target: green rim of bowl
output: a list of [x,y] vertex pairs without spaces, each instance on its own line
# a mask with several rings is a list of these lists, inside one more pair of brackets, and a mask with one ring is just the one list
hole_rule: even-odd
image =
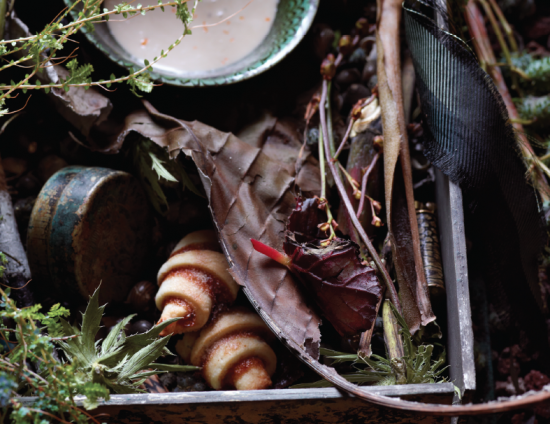
[[[319,0],[279,0],[276,17],[269,33],[259,46],[247,56],[230,65],[207,72],[172,72],[154,67],[150,74],[152,78],[156,81],[172,85],[191,87],[225,85],[236,83],[253,77],[271,68],[293,50],[303,38],[311,26],[319,4]],[[94,31],[90,31],[83,26],[82,30],[87,39],[115,63],[129,70],[138,69],[144,66],[140,60],[132,56],[119,45],[109,31],[107,25],[96,25]],[[75,7],[71,12],[73,19],[77,19],[78,11]],[[73,6],[74,0],[63,0],[68,7]]]

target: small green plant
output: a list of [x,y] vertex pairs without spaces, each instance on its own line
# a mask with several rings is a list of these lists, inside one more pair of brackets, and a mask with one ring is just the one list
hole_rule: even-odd
[[[54,421],[83,423],[88,421],[99,422],[85,410],[96,408],[100,399],[108,400],[111,393],[134,393],[142,391],[139,387],[148,376],[170,371],[195,371],[196,367],[159,364],[153,363],[161,354],[171,354],[165,347],[169,337],[158,339],[159,332],[174,320],[166,321],[143,334],[126,337],[123,329],[132,317],[128,317],[112,329],[105,340],[96,342],[95,337],[99,329],[104,307],[98,306],[98,290],[94,293],[82,318],[82,325],[80,329],[71,325],[64,319],[69,315],[69,311],[58,304],[53,306],[48,313],[42,313],[40,305],[19,309],[9,297],[10,290],[0,290],[0,316],[2,320],[0,327],[0,422],[9,422],[17,424],[48,423],[53,417]],[[75,399],[77,395],[84,396],[82,409]],[[24,402],[21,396],[36,396],[35,400]],[[56,346],[62,348],[62,356]]]
[[543,96],[539,97],[533,96],[528,96],[522,99],[514,99],[515,102],[522,120],[526,123],[534,125],[537,127],[546,127],[549,125],[550,115],[550,96]]
[[512,54],[512,62],[516,69],[522,70],[521,76],[523,76],[521,83],[523,87],[536,93],[544,94],[550,92],[550,57],[545,57],[538,59],[533,58],[531,54],[525,52],[521,54]]
[[[0,40],[0,57],[4,63],[0,66],[0,72],[15,66],[29,67],[29,71],[21,81],[0,84],[0,117],[10,112],[5,106],[7,100],[17,95],[17,90],[25,93],[29,90],[43,90],[48,93],[52,88],[61,88],[68,92],[71,87],[83,87],[87,89],[94,86],[109,87],[115,83],[126,83],[130,85],[131,91],[137,94],[137,91],[150,92],[153,86],[149,72],[156,63],[163,58],[191,32],[189,25],[193,18],[196,6],[200,0],[195,0],[190,11],[187,4],[190,0],[158,1],[158,5],[144,6],[130,2],[123,2],[112,9],[102,8],[103,0],[74,0],[71,6],[60,12],[52,22],[36,35],[10,40]],[[166,6],[175,8],[175,16],[185,25],[182,35],[150,61],[146,59],[141,69],[133,69],[129,75],[118,77],[112,74],[109,80],[93,80],[91,76],[94,69],[91,64],[79,65],[76,59],[70,60],[66,65],[68,76],[55,83],[42,84],[38,78],[48,66],[64,64],[66,58],[57,58],[59,52],[65,48],[67,43],[72,42],[72,38],[79,30],[93,31],[95,24],[105,22],[113,15],[121,15],[125,18],[138,14],[144,15],[148,12],[157,9],[164,11]],[[77,19],[64,26],[62,21],[77,10]],[[3,14],[0,16],[0,28],[4,26]],[[74,50],[68,57],[74,57]]]
[[153,142],[149,139],[140,136],[132,145],[130,152],[133,167],[139,177],[144,188],[154,208],[161,214],[165,214],[168,209],[168,201],[163,191],[161,184],[162,180],[167,183],[177,184],[180,181],[184,189],[188,189],[197,195],[202,197],[201,193],[193,183],[181,163],[176,159],[171,159],[167,151]]
[[[431,383],[440,383],[448,381],[441,375],[447,367],[444,367],[446,355],[444,349],[436,359],[432,359],[434,348],[434,344],[421,344],[419,337],[412,337],[405,321],[390,301],[386,300],[387,311],[392,312],[398,325],[397,330],[402,337],[403,357],[394,357],[396,349],[394,343],[386,341],[388,358],[373,354],[369,357],[322,348],[320,350],[321,355],[333,360],[333,364],[351,362],[355,372],[341,375],[348,381],[361,385],[365,384],[378,385],[412,384]],[[292,386],[296,388],[331,387],[331,383],[325,380],[312,383],[306,383]],[[388,313],[384,313],[384,332],[388,333],[387,325]]]

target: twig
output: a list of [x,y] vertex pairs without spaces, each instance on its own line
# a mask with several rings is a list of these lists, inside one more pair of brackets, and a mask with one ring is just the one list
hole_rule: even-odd
[[[365,195],[366,195],[366,193],[368,178],[373,169],[377,162],[380,155],[379,153],[376,153],[369,166],[364,174],[362,178],[361,193]],[[363,211],[364,205],[364,200],[366,196],[361,196],[360,202],[358,208],[357,213],[356,215],[359,219]]]
[[321,242],[322,244],[326,244],[336,236],[333,225],[334,220],[331,211],[330,206],[326,197],[326,169],[325,165],[324,144],[324,139],[322,131],[320,131],[319,136],[319,159],[321,178],[321,196],[320,201],[323,202],[324,208],[327,214],[327,223],[322,225],[327,228],[330,232],[329,238]]
[[372,243],[357,219],[349,198],[347,194],[341,178],[334,164],[331,160],[329,140],[325,108],[324,106],[327,98],[328,84],[326,80],[323,80],[321,106],[319,111],[324,142],[326,161],[332,173],[341,198],[347,208],[351,220],[363,242],[364,242],[370,255],[374,261],[379,274],[382,278],[388,290],[390,299],[400,312],[402,309],[396,289],[386,269]]
[[29,306],[34,304],[33,294],[27,286],[26,286],[31,279],[31,275],[25,251],[21,242],[10,194],[7,189],[7,185],[3,168],[0,160],[0,214],[3,218],[0,222],[0,251],[4,252],[9,250],[10,254],[5,255],[12,259],[6,263],[4,275],[7,285],[17,289],[12,293],[12,297],[19,307]]
[[342,141],[339,146],[335,154],[334,153],[333,161],[336,161],[337,159],[347,142],[352,129],[354,122],[355,124],[355,118],[351,117],[345,134]]
[[[512,71],[515,68],[512,62],[510,51],[507,45],[499,25],[495,17],[492,9],[489,5],[486,0],[478,0],[482,5],[489,20],[490,21],[498,41],[501,47],[502,51],[507,63],[511,67]],[[519,92],[519,85],[517,75],[514,73],[512,73],[512,87]]]
[[489,0],[490,4],[497,15],[500,22],[508,38],[512,52],[518,52],[518,46],[512,30],[510,26],[498,4],[495,0]]

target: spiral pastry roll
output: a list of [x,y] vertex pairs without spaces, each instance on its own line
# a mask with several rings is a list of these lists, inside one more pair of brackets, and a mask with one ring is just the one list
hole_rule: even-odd
[[159,323],[171,318],[180,317],[183,318],[165,328],[160,335],[177,334],[195,331],[202,328],[207,322],[215,305],[231,305],[236,298],[238,291],[238,286],[227,270],[228,266],[227,260],[220,250],[215,233],[211,231],[197,231],[186,236],[175,247],[169,259],[161,268],[158,274],[158,281],[159,289],[155,298],[156,306],[162,313]]
[[219,314],[214,321],[210,323],[199,332],[185,334],[184,338],[176,344],[176,350],[185,361],[194,365],[202,367],[203,377],[210,386],[215,389],[259,390],[268,388],[272,385],[271,378],[276,368],[277,358],[268,343],[273,340],[273,336],[269,329],[259,316],[245,308],[233,308]]

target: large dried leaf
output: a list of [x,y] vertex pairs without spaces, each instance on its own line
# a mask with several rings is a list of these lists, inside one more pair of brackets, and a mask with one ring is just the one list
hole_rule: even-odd
[[285,125],[271,118],[256,126],[256,131],[247,131],[244,142],[232,134],[224,133],[198,122],[187,123],[159,113],[150,104],[145,103],[148,110],[139,111],[127,117],[125,127],[116,140],[116,145],[120,146],[127,135],[134,131],[162,146],[167,147],[174,158],[181,151],[192,157],[199,169],[214,221],[218,228],[221,241],[230,264],[230,272],[238,283],[244,286],[254,306],[265,314],[271,327],[281,338],[292,341],[303,350],[316,359],[320,340],[320,318],[308,305],[307,299],[300,290],[287,269],[253,250],[250,239],[257,239],[282,251],[286,222],[295,205],[294,193],[296,180],[308,185],[308,190],[318,194],[320,184],[315,159],[309,158],[295,177],[293,164],[284,162],[286,155],[278,154],[277,149],[290,149],[295,158],[301,145],[299,141]]
[[384,136],[384,168],[386,213],[394,260],[403,308],[403,314],[412,333],[416,332],[421,324],[426,325],[435,319],[431,308],[421,254],[412,188],[412,177],[404,110],[401,75],[399,24],[401,19],[401,0],[378,0],[377,46],[378,58],[377,72]]

